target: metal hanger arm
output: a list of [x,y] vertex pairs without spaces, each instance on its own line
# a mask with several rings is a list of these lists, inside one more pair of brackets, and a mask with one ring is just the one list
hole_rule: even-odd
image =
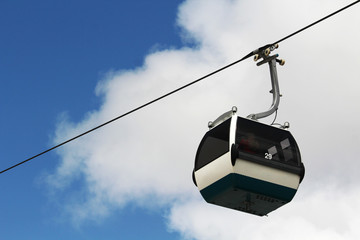
[[268,62],[270,70],[270,72],[272,88],[271,92],[273,96],[273,101],[271,106],[269,110],[262,112],[254,114],[251,114],[247,117],[256,120],[269,116],[275,112],[278,108],[280,101],[281,94],[280,93],[278,79],[276,67],[276,64],[278,60],[276,59],[277,55],[268,58],[257,64],[258,66]]

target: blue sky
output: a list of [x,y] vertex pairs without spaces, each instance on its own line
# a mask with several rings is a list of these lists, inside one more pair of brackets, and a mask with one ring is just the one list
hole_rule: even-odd
[[[1,72],[0,104],[1,118],[1,168],[5,168],[52,146],[52,137],[59,114],[66,111],[75,122],[88,111],[98,107],[102,99],[95,98],[94,91],[97,82],[111,69],[130,69],[141,65],[145,56],[152,48],[177,47],[182,45],[175,22],[178,4],[182,1],[21,1],[5,1],[0,2],[1,56],[0,60]],[[177,239],[177,235],[168,232],[159,212],[144,212],[130,207],[100,223],[85,224],[79,229],[73,227],[67,220],[62,218],[61,202],[55,202],[50,199],[47,187],[41,180],[41,176],[55,168],[59,160],[55,153],[50,153],[1,176],[0,187],[3,193],[1,198],[2,212],[0,222],[1,239],[144,239],[144,236],[152,236],[157,239]]]
[[[360,211],[359,173],[358,148],[360,143],[359,118],[359,71],[360,55],[356,53],[360,35],[356,28],[360,20],[358,5],[282,43],[277,51],[286,61],[285,67],[277,68],[282,96],[277,118],[278,123],[291,122],[290,130],[299,145],[307,173],[293,201],[264,218],[260,218],[207,204],[203,200],[190,178],[196,149],[207,128],[207,123],[235,105],[240,116],[265,110],[271,102],[269,73],[267,67],[258,67],[250,59],[168,98],[10,171],[0,175],[1,198],[0,239],[194,239],[199,240],[258,239],[356,239],[360,237],[357,227],[360,223],[355,213]],[[0,168],[4,169],[79,133],[106,121],[240,58],[256,48],[275,41],[340,8],[352,1],[332,0],[291,2],[284,0],[265,1],[217,0],[188,0],[176,1],[0,1],[0,117]],[[273,118],[262,121],[270,124]]]

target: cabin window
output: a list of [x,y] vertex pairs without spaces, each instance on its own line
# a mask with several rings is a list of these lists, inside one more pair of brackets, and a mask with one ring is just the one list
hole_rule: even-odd
[[229,141],[230,123],[231,119],[229,119],[207,132],[202,141],[199,147],[196,159],[195,166],[195,171],[202,167],[213,161],[223,155],[229,151]]
[[295,158],[294,160],[293,149],[292,150],[291,146],[290,142],[288,138],[287,138],[280,142],[280,143],[283,153],[284,157],[284,161],[287,162],[294,162]]
[[239,151],[243,153],[248,156],[254,156],[258,159],[265,159],[265,160],[281,162],[290,165],[296,165],[300,164],[300,157],[298,149],[295,141],[292,136],[288,131],[280,129],[270,126],[259,123],[248,119],[238,118],[237,124],[236,137],[236,144],[238,147]]

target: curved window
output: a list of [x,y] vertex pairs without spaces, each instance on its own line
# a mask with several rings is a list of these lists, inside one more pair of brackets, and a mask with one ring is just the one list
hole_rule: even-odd
[[259,123],[251,120],[238,117],[236,135],[236,140],[235,142],[239,150],[239,152],[249,156],[254,156],[260,159],[278,162],[289,165],[300,166],[301,163],[299,151],[296,143],[291,133],[285,130]]
[[230,124],[231,118],[230,118],[212,129],[208,131],[202,140],[198,149],[195,162],[195,171],[223,155],[229,151],[229,138]]

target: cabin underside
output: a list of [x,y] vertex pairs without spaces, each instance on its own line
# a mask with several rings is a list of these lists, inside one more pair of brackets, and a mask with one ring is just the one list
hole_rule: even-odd
[[287,203],[291,201],[298,189],[295,189],[250,177],[235,173],[231,173],[208,186],[200,191],[204,199],[209,203],[245,212],[261,216],[264,216]]

